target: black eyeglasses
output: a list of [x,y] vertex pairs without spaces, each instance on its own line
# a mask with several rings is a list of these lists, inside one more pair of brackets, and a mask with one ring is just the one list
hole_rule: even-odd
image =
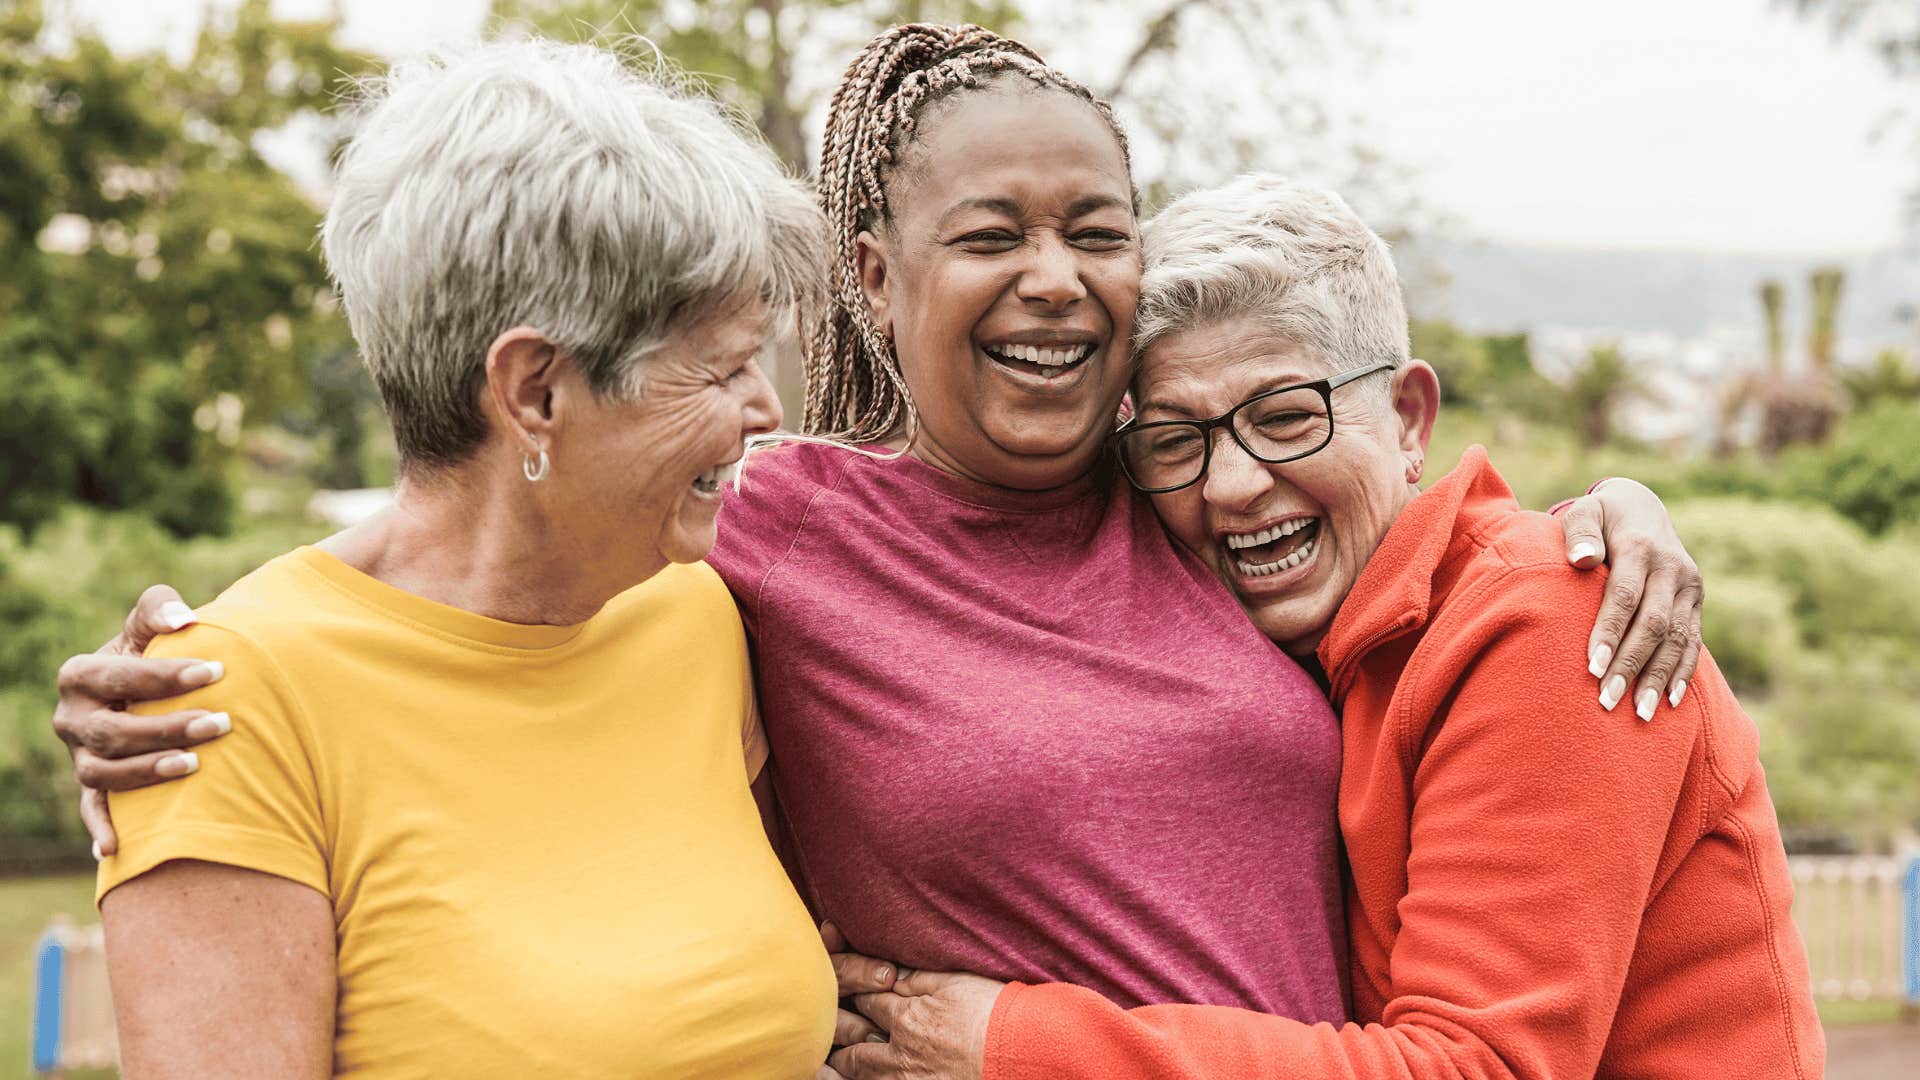
[[1257,460],[1274,465],[1310,456],[1327,446],[1333,435],[1331,391],[1358,379],[1395,368],[1392,362],[1382,361],[1321,380],[1276,388],[1242,401],[1227,412],[1208,420],[1175,420],[1146,423],[1131,422],[1111,435],[1130,483],[1145,493],[1163,493],[1181,489],[1203,478],[1210,463],[1213,430],[1225,427],[1239,446]]

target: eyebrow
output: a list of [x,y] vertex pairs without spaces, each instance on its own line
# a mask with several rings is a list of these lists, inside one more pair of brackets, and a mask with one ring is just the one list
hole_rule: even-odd
[[[1023,209],[1019,201],[1006,197],[976,197],[963,200],[951,207],[940,219],[940,225],[944,227],[960,214],[969,210],[985,210],[1011,217],[1019,217]],[[1131,210],[1131,203],[1111,194],[1092,194],[1079,197],[1069,204],[1065,216],[1070,219],[1080,217],[1098,210],[1114,208]]]
[[[1293,377],[1279,377],[1262,382],[1249,392],[1237,398],[1229,408],[1236,407],[1240,404],[1269,392],[1290,387],[1305,385],[1322,380]],[[1162,412],[1173,413],[1175,419],[1204,419],[1180,404],[1149,399],[1141,403],[1139,411],[1142,416],[1149,412]]]

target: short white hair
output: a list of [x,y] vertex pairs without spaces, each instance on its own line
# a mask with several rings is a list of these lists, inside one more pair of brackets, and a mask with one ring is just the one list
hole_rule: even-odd
[[500,333],[520,324],[535,327],[577,364],[597,393],[631,396],[643,385],[639,363],[678,329],[758,296],[781,314],[793,302],[819,296],[825,220],[802,185],[788,176],[765,145],[715,103],[693,93],[657,61],[643,67],[605,48],[528,38],[406,60],[362,87],[358,128],[340,157],[334,193],[321,230],[325,254],[359,347],[387,406],[403,464],[453,464],[470,456],[488,437],[480,400],[487,348]]
[[1274,174],[1246,174],[1221,187],[1192,192],[1172,202],[1143,228],[1143,281],[1136,323],[1135,350],[1142,354],[1162,336],[1241,317],[1266,325],[1276,339],[1310,349],[1334,371],[1385,360],[1401,367],[1409,357],[1408,328],[1402,292],[1387,245],[1334,192],[1294,183]]

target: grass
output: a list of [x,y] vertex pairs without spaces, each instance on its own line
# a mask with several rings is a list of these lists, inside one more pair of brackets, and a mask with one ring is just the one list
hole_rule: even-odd
[[1889,1023],[1900,1018],[1902,1007],[1900,1001],[1885,999],[1857,1000],[1844,999],[1840,1000],[1825,1000],[1818,1002],[1818,1010],[1823,1027],[1830,1028]]
[[[0,879],[0,1078],[29,1077],[29,1041],[32,1007],[34,950],[50,916],[62,912],[82,923],[93,921],[93,874],[85,873],[38,878]],[[111,1072],[81,1071],[68,1073],[69,1080],[104,1080],[113,1076]]]

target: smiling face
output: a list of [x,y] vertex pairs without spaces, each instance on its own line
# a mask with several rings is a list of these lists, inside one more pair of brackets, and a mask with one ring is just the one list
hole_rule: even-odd
[[721,483],[742,456],[747,435],[771,431],[781,422],[781,406],[756,359],[767,337],[766,306],[756,302],[685,327],[641,362],[645,387],[634,400],[591,394],[577,373],[566,374],[557,389],[571,406],[554,435],[551,504],[587,517],[578,533],[591,558],[632,561],[618,576],[638,582],[668,562],[691,563],[706,557],[715,542]]
[[[1332,391],[1333,438],[1321,451],[1296,461],[1273,465],[1252,459],[1225,430],[1214,430],[1211,463],[1203,480],[1180,490],[1153,496],[1156,509],[1173,535],[1217,573],[1261,631],[1297,656],[1313,650],[1395,518],[1418,493],[1412,482],[1424,453],[1438,399],[1437,383],[1426,364],[1413,360],[1403,368],[1366,377]],[[1327,362],[1296,344],[1279,340],[1254,319],[1238,318],[1169,333],[1155,340],[1143,357],[1135,386],[1141,421],[1212,418],[1259,393],[1283,386],[1322,379],[1337,373]],[[1391,380],[1390,396],[1382,396],[1379,380]]]
[[1035,87],[1016,77],[937,103],[922,116],[915,141],[889,184],[890,221],[860,238],[861,278],[875,323],[892,338],[920,420],[914,454],[957,475],[1007,487],[1034,490],[1058,486],[1086,474],[1096,461],[1130,377],[1128,345],[1140,286],[1140,259],[1127,165],[1113,133],[1092,107],[1066,93]]

